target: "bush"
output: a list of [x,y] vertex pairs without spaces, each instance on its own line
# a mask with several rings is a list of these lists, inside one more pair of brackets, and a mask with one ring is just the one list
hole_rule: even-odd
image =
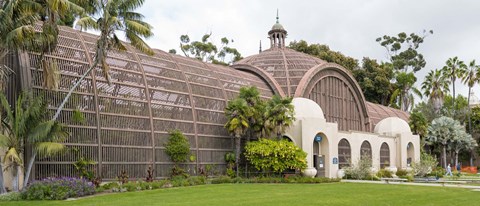
[[305,169],[307,165],[306,162],[306,153],[298,147],[292,142],[286,140],[282,140],[278,141],[263,138],[258,141],[252,142],[254,141],[248,142],[245,148],[245,157],[256,169],[266,171],[271,171],[277,173],[283,172],[288,169],[299,169],[297,170]]
[[345,168],[345,178],[348,179],[355,179],[359,180],[368,179],[372,179],[371,172],[371,158],[366,156],[362,156],[357,162],[357,164],[355,164],[349,167]]
[[174,130],[169,133],[170,135],[168,142],[165,145],[165,151],[172,161],[176,163],[186,162],[188,157],[189,157],[190,151],[190,145],[188,139],[183,135],[181,131],[177,130]]
[[228,176],[222,176],[212,179],[211,183],[214,184],[220,184],[229,183],[233,183],[233,179]]
[[267,177],[247,178],[243,179],[238,177],[233,179],[227,176],[222,176],[211,180],[213,185],[214,184],[235,183],[323,183],[338,182],[341,180],[338,178],[315,178],[298,176],[294,176],[286,178],[280,177]]
[[69,178],[66,177],[62,178],[49,178],[39,181],[34,182],[29,185],[22,194],[22,199],[31,200],[63,200],[69,198],[76,197],[80,197],[93,194],[95,193],[95,187],[92,183],[85,179]]
[[21,193],[17,192],[10,192],[8,193],[0,194],[0,201],[18,201],[22,199]]
[[433,168],[436,168],[438,164],[436,158],[426,153],[421,153],[421,157],[420,162],[415,162],[412,164],[413,174],[416,176],[421,177],[425,177],[433,171]]
[[396,176],[401,177],[407,176],[408,175],[408,171],[403,169],[398,169],[396,173]]
[[376,176],[380,178],[392,178],[393,176],[392,172],[388,170],[384,169],[381,169],[377,172]]
[[434,176],[438,178],[442,178],[445,174],[446,173],[445,169],[441,167],[439,167],[435,168],[430,174],[427,175],[430,176]]

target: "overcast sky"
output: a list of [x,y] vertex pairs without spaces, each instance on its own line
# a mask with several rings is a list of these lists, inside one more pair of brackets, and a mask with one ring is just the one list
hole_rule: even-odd
[[[425,74],[430,70],[443,67],[448,58],[456,56],[467,63],[474,59],[480,64],[480,1],[468,0],[389,0],[339,0],[335,1],[313,0],[308,1],[300,0],[261,0],[172,0],[168,1],[148,0],[139,11],[146,16],[145,20],[154,26],[154,32],[155,36],[147,40],[150,46],[166,51],[173,48],[179,51],[179,37],[183,34],[188,34],[192,40],[199,40],[203,34],[212,32],[212,40],[218,43],[221,37],[228,37],[235,41],[232,46],[238,49],[244,57],[258,53],[259,41],[263,41],[263,49],[269,48],[267,33],[275,22],[276,10],[279,9],[280,22],[288,32],[287,42],[303,39],[310,43],[319,43],[329,45],[331,49],[360,60],[364,57],[370,57],[383,61],[387,61],[385,49],[375,42],[376,38],[385,35],[395,35],[401,32],[421,34],[425,30],[433,30],[434,34],[427,37],[419,50],[424,55],[427,62],[427,67],[417,73],[418,82],[422,82]],[[465,96],[468,92],[468,88],[457,83],[457,92]],[[473,91],[480,97],[480,87],[476,86]]]

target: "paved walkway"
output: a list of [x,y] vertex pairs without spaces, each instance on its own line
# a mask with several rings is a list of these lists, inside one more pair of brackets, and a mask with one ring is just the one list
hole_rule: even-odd
[[475,191],[480,191],[480,186],[466,185],[459,184],[441,183],[425,183],[405,182],[391,182],[379,181],[359,180],[343,180],[342,178],[341,182],[361,183],[380,184],[391,184],[404,185],[423,186],[441,187],[445,187],[460,188],[472,189]]

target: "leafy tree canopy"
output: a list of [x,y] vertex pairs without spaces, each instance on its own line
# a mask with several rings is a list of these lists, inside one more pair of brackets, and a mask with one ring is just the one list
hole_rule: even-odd
[[[211,34],[205,34],[200,41],[191,41],[189,35],[180,35],[180,48],[184,55],[188,57],[193,57],[203,61],[215,64],[226,65],[230,65],[234,62],[241,60],[243,58],[238,50],[234,48],[229,46],[229,44],[234,42],[234,39],[230,40],[225,37],[221,38],[221,42],[220,46],[218,46],[210,40]],[[168,52],[173,53],[177,53],[173,48]]]

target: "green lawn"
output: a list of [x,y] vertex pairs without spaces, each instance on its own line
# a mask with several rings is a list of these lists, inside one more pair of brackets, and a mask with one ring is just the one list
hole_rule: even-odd
[[304,205],[310,204],[333,205],[446,205],[474,205],[480,202],[480,192],[465,189],[436,187],[394,185],[345,183],[330,183],[326,184],[234,184],[206,185],[190,187],[164,189],[148,191],[108,194],[71,201],[32,201],[10,202],[0,202],[2,206],[13,205],[17,206],[26,205],[44,206],[67,205],[111,205],[115,206],[126,205],[142,206],[147,205],[241,205]]

